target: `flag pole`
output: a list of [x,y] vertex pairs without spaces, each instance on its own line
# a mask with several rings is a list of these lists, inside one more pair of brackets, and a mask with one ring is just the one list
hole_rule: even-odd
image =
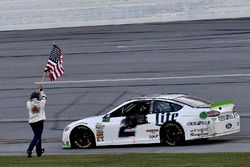
[[43,83],[45,76],[46,73],[44,71],[43,76],[41,81],[41,85],[43,85]]

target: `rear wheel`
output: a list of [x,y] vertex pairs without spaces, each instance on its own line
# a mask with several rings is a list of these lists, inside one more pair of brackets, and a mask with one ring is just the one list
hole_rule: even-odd
[[177,123],[166,123],[168,124],[164,124],[161,129],[161,139],[162,143],[166,144],[170,146],[174,146],[183,144],[185,140],[183,128]]
[[89,148],[94,146],[95,144],[94,140],[94,136],[91,130],[88,128],[84,126],[79,126],[75,127],[72,131],[70,135],[71,147],[74,148]]

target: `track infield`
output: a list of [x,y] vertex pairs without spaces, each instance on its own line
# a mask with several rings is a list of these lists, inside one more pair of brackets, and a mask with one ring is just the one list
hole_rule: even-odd
[[0,156],[0,166],[4,166],[6,167],[10,166],[21,167],[32,167],[36,166],[57,167],[57,166],[64,167],[69,166],[108,167],[139,167],[137,166],[146,167],[150,167],[154,166],[161,167],[165,167],[169,166],[174,167],[201,167],[199,166],[208,167],[232,167],[238,166],[245,167],[250,167],[250,152],[248,153],[210,153],[194,154],[190,153],[186,154],[181,153],[173,154],[109,154],[101,154],[95,155],[91,154],[85,155],[45,155],[39,158],[34,154],[32,158],[26,158],[25,155],[21,156]]

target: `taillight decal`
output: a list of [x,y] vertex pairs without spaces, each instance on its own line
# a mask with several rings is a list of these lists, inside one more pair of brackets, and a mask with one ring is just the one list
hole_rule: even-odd
[[209,118],[210,117],[216,117],[220,115],[220,112],[216,110],[211,110],[207,112]]

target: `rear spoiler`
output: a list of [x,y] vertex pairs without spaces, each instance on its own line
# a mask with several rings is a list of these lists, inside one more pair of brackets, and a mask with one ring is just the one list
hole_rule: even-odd
[[201,119],[206,119],[208,117],[216,117],[220,115],[221,113],[234,112],[235,108],[234,102],[230,100],[226,100],[224,101],[223,101],[211,104],[210,106],[211,110],[206,112],[201,112],[199,116],[200,116]]
[[221,112],[227,112],[229,111],[232,112],[230,111],[234,112],[235,110],[235,105],[233,101],[231,100],[227,100],[223,101],[211,104],[210,108],[214,110],[217,110]]
[[226,100],[224,101],[223,101],[211,104],[211,106],[209,107],[214,108],[221,107],[221,106],[234,104],[235,103],[231,100]]

